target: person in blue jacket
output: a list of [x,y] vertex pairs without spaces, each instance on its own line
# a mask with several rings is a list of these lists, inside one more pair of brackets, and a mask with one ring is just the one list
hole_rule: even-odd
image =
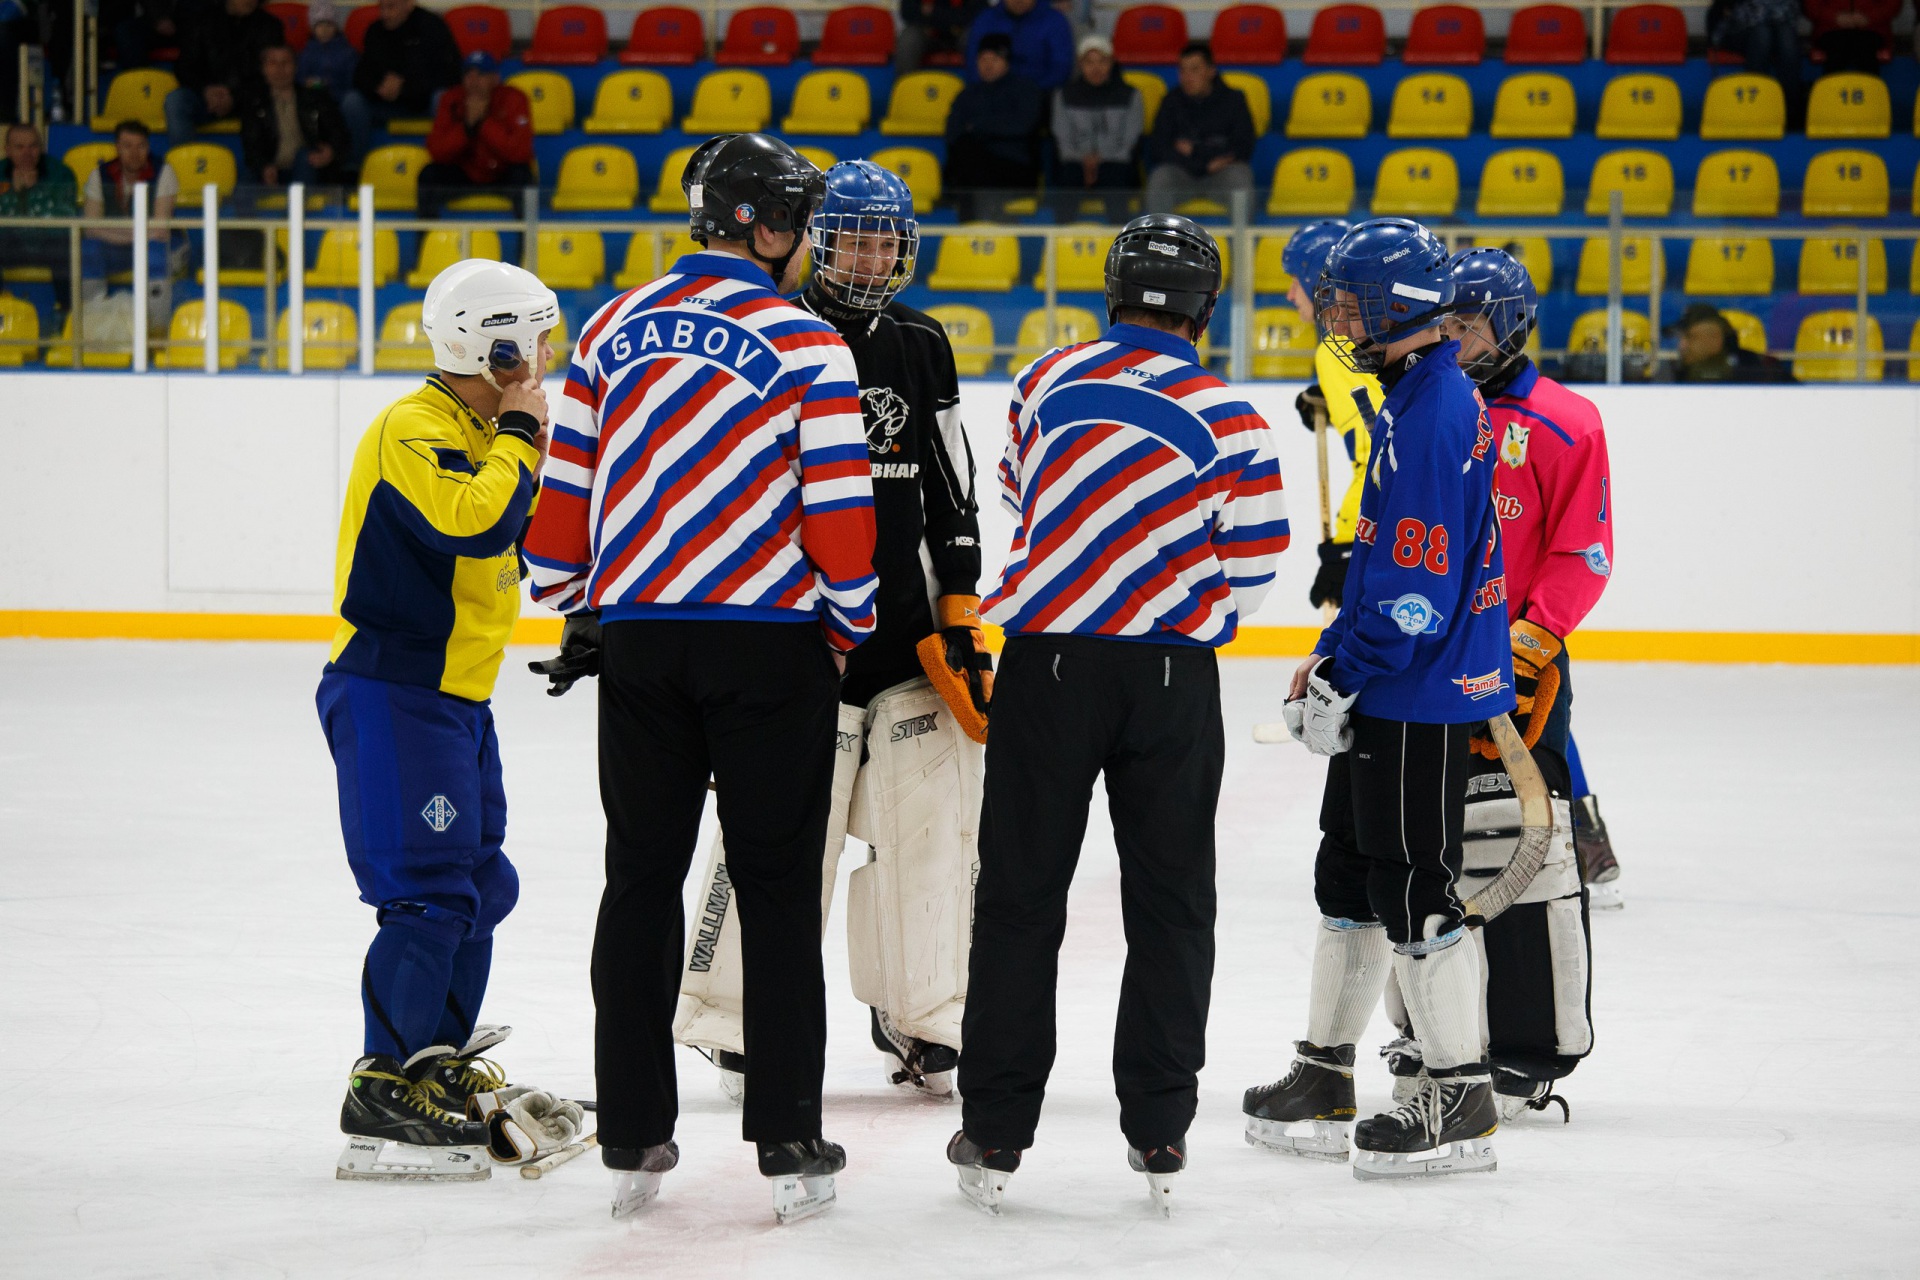
[[1257,1145],[1316,1158],[1346,1160],[1346,1122],[1354,1117],[1353,1049],[1382,993],[1390,959],[1431,1076],[1406,1104],[1353,1126],[1356,1177],[1397,1177],[1493,1169],[1497,1114],[1481,1030],[1482,964],[1458,893],[1471,730],[1516,706],[1493,481],[1498,452],[1483,402],[1437,325],[1451,311],[1455,293],[1445,247],[1417,222],[1387,218],[1358,223],[1331,251],[1314,300],[1320,333],[1354,372],[1377,374],[1386,394],[1377,416],[1341,612],[1294,675],[1284,714],[1295,737],[1330,759],[1314,884],[1322,921],[1315,948],[1307,1036],[1284,1080],[1247,1091],[1248,1138]]
[[998,33],[1011,41],[1011,68],[1013,73],[1030,81],[1048,93],[1064,84],[1072,74],[1075,57],[1073,28],[1067,17],[1051,4],[1032,0],[1001,0],[974,19],[968,35],[966,62],[971,77],[977,75],[977,59],[982,38]]

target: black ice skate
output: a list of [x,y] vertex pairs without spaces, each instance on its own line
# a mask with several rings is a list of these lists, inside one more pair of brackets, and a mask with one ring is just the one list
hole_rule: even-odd
[[1022,1152],[1010,1149],[981,1147],[960,1130],[950,1140],[946,1152],[949,1162],[957,1167],[959,1188],[968,1201],[991,1216],[999,1216],[1007,1183],[1020,1164]]
[[794,1142],[757,1144],[759,1171],[771,1181],[776,1219],[783,1225],[812,1216],[831,1206],[836,1198],[834,1175],[845,1167],[845,1150],[837,1144],[818,1138]]
[[1356,1124],[1354,1131],[1354,1176],[1361,1180],[1383,1180],[1497,1169],[1491,1137],[1499,1123],[1491,1081],[1483,1063],[1459,1068],[1433,1069],[1419,1080],[1415,1097],[1395,1109]]
[[715,1049],[709,1056],[719,1070],[720,1087],[729,1100],[737,1106],[743,1106],[746,1086],[747,1059],[744,1054]]
[[1349,1151],[1348,1131],[1357,1113],[1352,1072],[1355,1050],[1353,1044],[1324,1049],[1304,1041],[1296,1043],[1297,1055],[1289,1073],[1279,1082],[1246,1090],[1242,1106],[1247,1118],[1245,1138],[1249,1145],[1311,1159],[1345,1162]]
[[889,1082],[928,1097],[944,1100],[953,1097],[953,1078],[958,1059],[957,1050],[945,1045],[918,1039],[904,1033],[879,1009],[871,1009],[872,1041],[886,1058]]
[[676,1142],[668,1142],[642,1148],[601,1148],[603,1164],[613,1173],[613,1195],[611,1216],[616,1219],[627,1217],[657,1197],[664,1173],[676,1167],[680,1155]]
[[1140,1150],[1130,1146],[1128,1152],[1129,1165],[1134,1171],[1146,1174],[1151,1200],[1164,1216],[1172,1218],[1174,1211],[1173,1187],[1176,1176],[1186,1168],[1187,1159],[1184,1153],[1185,1137],[1176,1142]]
[[403,1065],[386,1055],[367,1055],[355,1064],[341,1114],[341,1129],[350,1139],[337,1164],[336,1177],[343,1180],[480,1181],[491,1177],[486,1124],[469,1120],[442,1105],[444,1094],[435,1079],[444,1062],[456,1052],[449,1046],[434,1046],[417,1053]]
[[1556,1081],[1531,1077],[1496,1064],[1493,1071],[1495,1101],[1500,1121],[1504,1123],[1520,1118],[1528,1111],[1545,1112],[1556,1104],[1561,1110],[1563,1123],[1570,1123],[1570,1106],[1564,1098],[1552,1091]]
[[[487,1050],[503,1042],[511,1033],[511,1026],[482,1025],[476,1027],[466,1043],[439,1063],[430,1079],[442,1089],[441,1104],[448,1110],[465,1113],[472,1119],[482,1118],[487,1109],[485,1096],[507,1088],[508,1082],[500,1066],[481,1055]],[[477,1096],[482,1100],[478,1104],[473,1101]]]
[[1620,867],[1612,850],[1606,824],[1599,811],[1596,796],[1588,795],[1575,800],[1571,807],[1574,830],[1576,856],[1580,865],[1583,883],[1588,887],[1588,902],[1590,910],[1618,910],[1625,906],[1619,883]]

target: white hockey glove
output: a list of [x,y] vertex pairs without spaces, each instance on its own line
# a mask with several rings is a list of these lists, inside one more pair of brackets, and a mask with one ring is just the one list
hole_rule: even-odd
[[1351,747],[1353,736],[1348,723],[1350,710],[1358,696],[1339,693],[1329,682],[1325,673],[1329,670],[1331,659],[1327,659],[1315,667],[1309,678],[1304,698],[1301,740],[1312,753],[1328,756],[1340,754]]
[[1304,698],[1283,702],[1283,721],[1290,736],[1296,741],[1305,744],[1304,731],[1305,703]]
[[490,1153],[497,1164],[517,1164],[550,1154],[571,1143],[578,1137],[583,1121],[583,1110],[578,1104],[543,1091],[522,1087],[510,1087],[490,1095],[483,1118],[487,1121]]

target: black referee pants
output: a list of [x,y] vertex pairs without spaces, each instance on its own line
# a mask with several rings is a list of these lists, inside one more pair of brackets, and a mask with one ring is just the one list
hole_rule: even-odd
[[998,674],[986,759],[974,925],[959,1071],[965,1132],[985,1147],[1031,1147],[1056,1049],[1056,981],[1070,885],[1082,845],[1095,779],[1104,772],[1122,875],[1122,913],[1128,952],[1122,982],[1112,1061],[1123,1131],[1131,1144],[1142,1149],[1180,1140],[1194,1117],[1215,952],[1215,813],[1225,756],[1216,657],[1211,649],[1069,636],[1025,636],[1009,639]]
[[605,625],[599,691],[599,764],[602,801],[607,816],[606,875],[592,958],[600,1135],[603,1146],[643,1148],[671,1138],[678,1112],[672,1024],[679,992],[685,935],[682,896],[711,775],[740,919],[748,1084],[742,1128],[747,1141],[791,1141],[820,1136],[826,1022],[820,927],[821,861],[830,800],[839,679],[815,622],[617,621]]

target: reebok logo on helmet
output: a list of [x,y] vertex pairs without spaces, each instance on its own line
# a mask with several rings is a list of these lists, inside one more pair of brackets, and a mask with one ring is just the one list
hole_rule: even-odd
[[1407,255],[1412,251],[1412,247],[1408,246],[1386,255],[1382,259],[1383,263],[1389,263]]
[[1148,240],[1145,246],[1148,250],[1172,257],[1179,256],[1180,251],[1178,246],[1168,243]]

